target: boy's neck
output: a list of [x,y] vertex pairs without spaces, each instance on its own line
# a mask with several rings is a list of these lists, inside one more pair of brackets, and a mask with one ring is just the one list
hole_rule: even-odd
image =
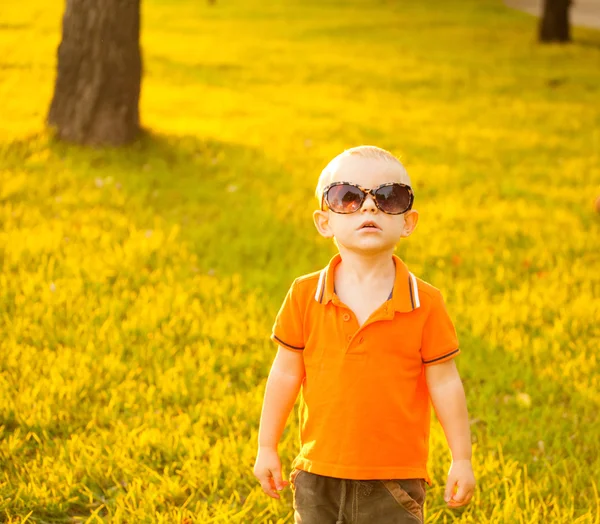
[[355,252],[340,249],[340,253],[342,260],[336,268],[336,272],[341,272],[344,280],[357,284],[374,284],[387,281],[394,278],[395,274],[395,265],[393,261],[393,251],[375,253],[373,254],[359,254]]

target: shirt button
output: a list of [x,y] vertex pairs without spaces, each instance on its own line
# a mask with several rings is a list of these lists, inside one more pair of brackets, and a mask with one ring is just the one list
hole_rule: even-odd
[[364,339],[364,337],[360,337],[359,342],[359,343],[363,343]]
[[347,337],[348,341],[352,340],[352,335],[348,335]]
[[350,315],[347,313],[346,312],[343,316],[343,320],[345,321],[349,321],[350,319]]

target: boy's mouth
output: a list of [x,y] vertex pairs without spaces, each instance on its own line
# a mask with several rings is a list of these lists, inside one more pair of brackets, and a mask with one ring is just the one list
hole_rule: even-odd
[[375,222],[371,220],[366,220],[368,221],[363,222],[359,228],[357,229],[361,230],[359,229],[369,228],[376,229],[380,230],[381,229]]

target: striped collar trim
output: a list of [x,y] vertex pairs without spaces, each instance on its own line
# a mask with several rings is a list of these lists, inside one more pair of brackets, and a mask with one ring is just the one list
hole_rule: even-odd
[[[420,300],[416,276],[410,272],[402,260],[397,255],[392,255],[395,264],[396,272],[394,286],[392,292],[391,299],[395,310],[401,312],[409,312],[420,307]],[[314,299],[321,304],[326,304],[333,299],[335,295],[334,288],[334,269],[341,261],[341,256],[338,252],[330,261],[327,267],[320,271]]]

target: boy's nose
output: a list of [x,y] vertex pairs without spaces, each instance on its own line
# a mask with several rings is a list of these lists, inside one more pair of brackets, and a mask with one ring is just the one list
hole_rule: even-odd
[[362,210],[368,211],[377,210],[377,207],[373,198],[370,194],[367,194],[362,206]]

